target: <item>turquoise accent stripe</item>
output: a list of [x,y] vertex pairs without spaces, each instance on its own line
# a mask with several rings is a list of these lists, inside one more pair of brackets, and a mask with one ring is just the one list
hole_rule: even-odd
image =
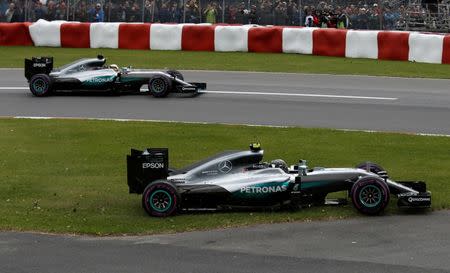
[[120,80],[120,82],[124,83],[135,82],[141,82],[146,80],[145,78],[139,77],[121,77]]
[[335,183],[335,181],[315,181],[303,182],[302,180],[301,185],[301,189],[308,189],[318,187],[322,187],[331,184]]

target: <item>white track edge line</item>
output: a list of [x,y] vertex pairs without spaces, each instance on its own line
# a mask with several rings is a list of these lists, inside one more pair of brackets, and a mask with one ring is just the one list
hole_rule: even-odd
[[[246,95],[274,96],[282,96],[303,97],[307,97],[330,98],[353,99],[379,100],[389,100],[391,101],[396,100],[399,98],[389,97],[384,97],[362,96],[341,95],[321,94],[295,93],[287,93],[279,92],[281,93],[271,92],[261,92],[239,91],[233,91],[211,90],[206,90],[198,92],[200,93],[219,94]],[[29,89],[29,87],[0,87],[0,90],[25,90]],[[149,89],[141,89],[145,91]]]
[[360,96],[340,95],[322,94],[318,94],[296,93],[287,93],[265,92],[260,92],[238,91],[218,91],[208,90],[206,91],[201,91],[200,93],[224,94],[249,95],[253,95],[272,96],[285,96],[308,97],[313,97],[332,98],[355,99],[379,100],[396,100],[399,98],[389,97],[382,97]]

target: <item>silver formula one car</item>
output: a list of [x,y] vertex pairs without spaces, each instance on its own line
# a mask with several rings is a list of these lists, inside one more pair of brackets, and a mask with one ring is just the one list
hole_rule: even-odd
[[206,83],[189,83],[185,81],[183,75],[176,70],[162,71],[139,70],[128,68],[120,68],[114,64],[106,66],[106,59],[100,55],[96,58],[91,58],[81,59],[65,65],[59,68],[53,69],[53,57],[34,57],[31,59],[25,59],[25,76],[29,83],[30,91],[36,96],[40,97],[47,96],[56,91],[107,91],[113,94],[118,94],[122,92],[131,93],[129,92],[139,93],[142,85],[148,85],[149,93],[155,97],[165,97],[170,93],[184,93],[197,94],[199,90],[206,89]]
[[355,208],[362,213],[372,215],[381,213],[388,205],[391,195],[396,196],[398,207],[419,208],[427,208],[431,206],[431,194],[426,188],[426,183],[419,181],[395,181],[389,178],[386,171],[376,164],[367,162],[360,164],[354,168],[329,168],[317,167],[310,170],[303,159],[299,164],[288,167],[283,160],[278,159],[268,163],[262,162],[263,152],[258,145],[251,145],[251,149],[246,151],[230,151],[219,154],[179,170],[168,169],[168,148],[152,148],[141,151],[132,149],[127,158],[128,184],[130,193],[142,194],[142,206],[149,215],[160,217],[170,216],[183,209],[250,207],[283,207],[298,208],[325,204],[327,194],[332,192],[347,191]]

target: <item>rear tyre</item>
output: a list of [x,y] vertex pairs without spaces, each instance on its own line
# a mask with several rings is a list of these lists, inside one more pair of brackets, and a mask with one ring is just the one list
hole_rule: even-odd
[[177,78],[184,81],[184,77],[183,76],[179,71],[175,70],[169,70],[165,72],[175,78]]
[[366,161],[368,162],[364,162],[357,165],[356,168],[361,169],[377,174],[382,171],[385,171],[384,168],[377,164],[372,162]]
[[151,94],[155,97],[159,98],[166,97],[170,92],[172,87],[172,83],[171,82],[167,77],[161,76],[156,76],[152,78],[151,78],[148,85],[148,88]]
[[385,181],[380,178],[376,177],[363,177],[356,182],[353,186],[351,190],[351,194],[352,202],[356,209],[363,214],[372,215],[381,214],[389,203],[390,196],[390,192],[388,187]]
[[36,74],[31,77],[29,84],[31,93],[36,96],[38,97],[42,97],[47,96],[52,92],[52,81],[49,75],[45,74]]
[[172,184],[164,180],[158,180],[153,182],[146,187],[143,193],[142,200],[142,205],[144,209],[150,216],[159,217],[165,217],[173,215],[177,212],[181,200],[177,191],[176,187]]

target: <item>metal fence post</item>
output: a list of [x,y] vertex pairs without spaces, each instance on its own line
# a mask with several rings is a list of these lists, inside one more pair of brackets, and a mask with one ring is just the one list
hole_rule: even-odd
[[186,6],[185,0],[183,0],[182,4],[183,2],[183,23],[187,22],[186,21],[186,15],[185,4]]
[[302,0],[298,0],[298,5],[299,21],[299,26],[302,26],[303,24],[303,15]]
[[145,0],[142,0],[142,8],[141,6],[142,10],[142,22],[144,22],[145,10]]
[[222,23],[225,23],[225,0],[222,0]]

